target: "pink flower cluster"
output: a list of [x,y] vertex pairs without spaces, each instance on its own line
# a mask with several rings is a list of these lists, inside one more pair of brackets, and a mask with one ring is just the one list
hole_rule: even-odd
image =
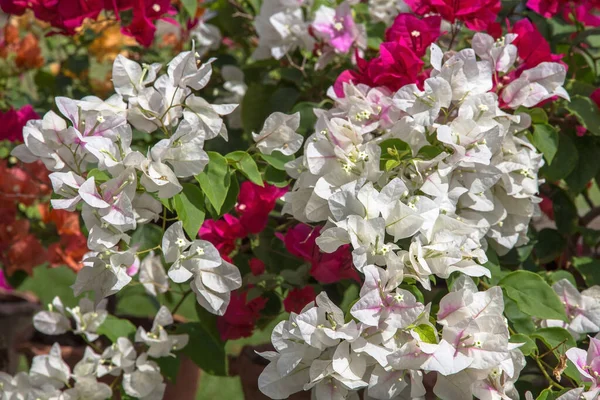
[[122,28],[124,33],[135,38],[142,46],[150,46],[153,40],[156,29],[154,21],[160,19],[172,20],[165,16],[175,12],[169,0],[88,0],[84,1],[78,0],[0,0],[0,6],[5,13],[21,15],[28,9],[32,10],[36,18],[50,24],[62,34],[73,35],[86,19],[96,19],[103,10],[113,11],[119,20],[121,12],[131,11],[133,15],[131,22]]
[[23,136],[22,132],[23,128],[29,120],[41,118],[39,116],[29,104],[17,110],[11,108],[11,109],[5,112],[0,112],[0,126],[3,128],[0,131],[0,140],[7,140],[11,142],[23,142]]
[[406,2],[417,15],[434,14],[440,14],[442,18],[452,23],[458,21],[462,22],[470,29],[476,31],[483,31],[488,29],[494,23],[501,8],[501,0],[406,0]]
[[560,13],[566,21],[573,23],[577,22],[585,26],[594,27],[600,26],[600,0],[528,0],[527,7],[546,18],[550,18]]
[[435,41],[441,34],[440,29],[441,17],[435,16],[420,18],[408,13],[401,13],[396,18],[392,26],[387,29],[385,36],[386,41],[381,44],[379,56],[367,61],[356,54],[358,70],[347,70],[341,73],[334,84],[334,89],[337,96],[344,97],[343,84],[349,82],[356,84],[363,84],[373,87],[385,87],[390,90],[395,91],[408,84],[415,83],[425,76],[419,77],[424,64],[421,58],[426,52],[429,45]]

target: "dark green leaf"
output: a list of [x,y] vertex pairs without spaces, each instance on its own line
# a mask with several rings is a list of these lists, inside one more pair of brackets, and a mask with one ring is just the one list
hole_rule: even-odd
[[578,152],[578,160],[572,172],[566,177],[566,181],[569,187],[569,191],[574,194],[577,194],[586,189],[587,184],[591,181],[600,170],[600,146],[597,142],[599,138],[587,137],[578,138],[575,144]]
[[226,155],[226,159],[238,170],[252,182],[260,186],[264,186],[261,175],[256,164],[254,160],[247,152],[243,151],[235,151]]
[[504,314],[511,323],[515,331],[519,333],[528,334],[532,333],[536,328],[531,317],[520,310],[519,309],[515,301],[514,301],[507,296],[504,296],[504,306],[505,304]]
[[270,107],[269,110],[269,114],[274,112],[278,112],[289,113],[299,97],[300,93],[296,88],[290,87],[278,87],[273,93],[269,100]]
[[140,224],[132,235],[131,241],[136,247],[136,251],[142,251],[150,249],[157,246],[161,243],[163,234],[162,228],[157,225],[151,224]]
[[278,151],[273,151],[270,155],[262,154],[261,152],[260,156],[271,166],[281,171],[285,171],[285,164],[290,161],[294,160],[295,157],[293,155],[287,156]]
[[227,376],[227,359],[224,342],[220,339],[216,330],[216,319],[208,319],[204,321],[187,323],[179,325],[176,331],[177,334],[189,334],[189,343],[180,351],[189,357],[195,364],[208,373],[212,375]]
[[223,205],[219,214],[222,215],[229,212],[234,207],[237,202],[237,199],[239,194],[240,188],[238,180],[235,174],[232,174],[230,180],[230,186],[228,190],[227,195],[223,203]]
[[43,305],[51,303],[55,296],[59,297],[65,306],[70,307],[75,307],[78,303],[77,299],[74,297],[72,289],[69,287],[75,282],[76,274],[70,268],[63,266],[52,268],[45,266],[37,266],[33,271],[33,276],[25,278],[19,289],[22,291],[31,291],[37,296]]
[[538,236],[538,240],[534,248],[535,254],[541,264],[545,264],[552,261],[561,255],[566,245],[566,242],[564,238],[557,230],[546,228],[539,232]]
[[558,231],[567,234],[572,234],[578,226],[578,215],[576,207],[572,199],[565,191],[558,187],[553,187],[551,200],[553,205],[554,217]]
[[306,136],[308,133],[313,131],[317,118],[314,113],[314,109],[320,108],[318,103],[308,102],[299,102],[292,109],[291,113],[300,112],[300,124],[299,128],[297,132]]
[[265,181],[270,184],[280,187],[284,187],[288,185],[288,180],[289,178],[286,172],[277,169],[271,166],[268,166],[265,171]]
[[542,174],[548,181],[553,182],[558,181],[568,176],[577,164],[578,158],[578,152],[571,138],[564,133],[560,133],[559,136],[558,149],[551,164],[544,166],[541,171]]
[[594,135],[600,135],[600,111],[594,102],[590,98],[579,95],[576,95],[571,98],[571,101],[566,103],[565,106],[570,112],[576,116],[579,121],[588,131]]
[[183,183],[183,190],[173,198],[174,207],[177,213],[179,220],[183,222],[183,227],[188,236],[193,239],[197,237],[199,229],[204,221],[205,215],[204,204],[205,202],[203,193],[198,186],[190,183]]
[[176,357],[162,357],[154,360],[160,368],[161,374],[169,380],[170,382],[175,383],[180,368],[181,358],[176,353]]
[[133,337],[136,331],[136,327],[129,320],[123,319],[118,318],[112,315],[108,315],[106,319],[98,329],[96,333],[107,336],[113,343],[116,342],[119,337]]
[[519,348],[524,355],[527,356],[531,355],[535,351],[538,349],[535,343],[531,338],[524,334],[515,334],[511,336],[509,341],[512,343],[525,343]]
[[588,286],[599,285],[600,283],[600,260],[589,257],[573,257],[573,266],[580,272]]
[[259,132],[270,112],[269,107],[269,102],[274,91],[274,86],[265,85],[258,83],[250,85],[242,101],[241,110],[243,124],[245,132]]
[[512,272],[506,276],[498,284],[503,288],[507,296],[517,303],[518,308],[523,312],[528,315],[542,319],[553,319],[567,321],[567,318],[564,307],[559,298],[551,287],[538,275],[528,271],[521,270]]
[[228,163],[225,157],[215,152],[207,152],[209,156],[210,160],[204,171],[195,177],[200,184],[202,190],[218,214],[220,212],[228,192],[231,180]]
[[547,124],[535,124],[532,138],[532,142],[537,149],[542,152],[548,164],[551,164],[555,156],[558,149],[558,143],[559,139],[558,132],[555,128]]

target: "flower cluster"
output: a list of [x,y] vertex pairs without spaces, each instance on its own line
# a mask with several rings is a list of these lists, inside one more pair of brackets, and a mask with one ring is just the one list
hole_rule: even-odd
[[[62,116],[51,111],[40,120],[29,121],[23,131],[24,144],[17,146],[11,153],[25,162],[42,161],[49,170],[53,189],[58,196],[51,201],[53,209],[73,211],[79,206],[89,235],[87,243],[90,250],[83,259],[83,266],[73,287],[76,296],[87,291],[94,291],[96,302],[119,291],[132,280],[128,270],[136,261],[136,248],[128,246],[131,231],[141,224],[156,221],[162,209],[159,199],[171,199],[183,190],[180,179],[200,174],[208,162],[208,157],[203,148],[204,141],[219,136],[227,137],[227,131],[221,116],[231,113],[237,106],[232,104],[213,105],[194,93],[208,84],[212,71],[210,63],[201,63],[193,50],[179,54],[169,64],[167,73],[159,76],[160,64],[140,65],[119,55],[113,65],[113,80],[117,94],[105,101],[95,97],[87,97],[78,101],[59,96],[55,101]],[[164,234],[162,249],[165,261],[172,264],[168,277],[179,283],[194,277],[190,288],[196,292],[199,303],[214,313],[223,314],[229,301],[229,292],[242,284],[238,269],[223,260],[214,246],[205,241],[188,242],[180,222],[169,227]],[[149,292],[164,291],[165,277],[160,272],[160,261],[150,257],[143,266],[140,278]],[[132,126],[143,132],[159,132],[167,137],[153,145],[145,155],[131,148]],[[160,277],[158,288],[151,280],[154,276]]]
[[451,292],[442,298],[436,321],[442,328],[440,332],[430,319],[430,305],[425,306],[410,292],[399,287],[403,277],[401,269],[382,269],[373,265],[365,266],[365,282],[362,287],[359,301],[350,309],[351,318],[349,322],[340,309],[332,303],[324,292],[298,314],[291,313],[289,320],[281,322],[274,330],[272,338],[276,351],[261,354],[270,361],[258,380],[262,392],[272,398],[282,399],[301,390],[312,390],[316,399],[351,398],[363,388],[370,398],[380,399],[405,398],[420,398],[427,393],[423,381],[424,374],[435,373],[437,377],[433,391],[439,398],[451,400],[478,398],[515,398],[516,391],[513,385],[524,365],[524,358],[516,345],[508,342],[509,334],[502,315],[504,307],[500,288],[495,287],[480,293],[470,278],[463,276],[456,280]]
[[86,19],[95,19],[104,11],[114,12],[116,18],[120,19],[120,13],[132,12],[133,16],[130,23],[123,27],[123,32],[134,37],[141,45],[150,46],[153,40],[156,29],[154,21],[165,18],[174,11],[169,0],[136,0],[132,1],[124,0],[96,0],[83,2],[75,1],[48,1],[36,0],[32,1],[14,0],[1,0],[0,6],[3,11],[9,14],[22,15],[26,10],[31,9],[37,19],[51,24],[57,32],[69,35],[74,35]]
[[562,395],[556,400],[572,400],[583,399],[590,400],[597,399],[600,392],[600,334],[595,337],[590,337],[589,347],[587,351],[577,348],[572,348],[567,350],[566,354],[568,358],[576,367],[579,372],[583,382],[590,384],[590,387],[582,387],[570,390]]
[[[29,373],[21,371],[13,377],[0,371],[0,394],[5,398],[34,398],[80,400],[86,399],[101,400],[113,397],[112,387],[97,380],[111,378],[115,381],[122,378],[124,392],[129,396],[147,400],[162,398],[166,387],[158,364],[150,359],[170,356],[173,351],[185,347],[188,341],[188,335],[169,335],[164,327],[173,324],[173,317],[166,307],[160,307],[149,333],[140,326],[135,336],[135,342],[147,345],[147,350],[138,354],[134,345],[127,337],[120,337],[99,355],[89,346],[85,351],[83,357],[72,369],[63,361],[59,344],[54,344],[48,354],[34,357]],[[35,328],[48,335],[58,335],[70,331],[83,335],[91,342],[99,336],[95,332],[108,315],[101,304],[94,308],[93,302],[85,298],[81,300],[78,306],[72,309],[64,307],[59,299],[55,298],[47,311],[39,312],[34,318]],[[68,314],[76,322],[76,329],[72,327]]]
[[252,56],[257,59],[265,59],[271,57],[279,59],[299,48],[312,52],[316,50],[319,57],[317,64],[317,69],[325,66],[338,54],[346,54],[352,49],[366,49],[366,31],[364,25],[355,23],[349,1],[344,1],[334,9],[322,4],[313,14],[310,2],[306,1],[266,0],[262,3],[260,11],[254,23],[259,39],[259,44]]

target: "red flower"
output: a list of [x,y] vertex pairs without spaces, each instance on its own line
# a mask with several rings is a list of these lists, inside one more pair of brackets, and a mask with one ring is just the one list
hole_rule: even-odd
[[236,210],[240,218],[240,222],[248,234],[252,233],[256,234],[264,230],[267,224],[269,213],[274,209],[277,199],[281,198],[287,191],[287,188],[281,188],[271,185],[265,183],[264,187],[259,186],[249,181],[246,181],[241,184]]
[[199,235],[201,239],[211,242],[219,251],[222,256],[230,255],[229,254],[236,249],[236,240],[246,236],[244,229],[237,218],[229,214],[225,214],[221,220],[205,220],[199,232]]
[[430,44],[436,41],[440,34],[441,17],[437,16],[429,16],[422,19],[418,18],[411,14],[407,13],[401,13],[395,19],[391,27],[388,28],[385,34],[386,42],[396,42],[411,48],[415,54],[421,57],[425,54]]
[[599,109],[600,107],[600,88],[596,89],[590,96],[591,100],[596,104]]
[[457,20],[464,22],[468,28],[477,31],[485,31],[489,25],[495,21],[501,8],[501,0],[406,0],[406,2],[416,14],[421,15],[432,13],[441,15],[443,19],[453,23]]
[[0,126],[2,126],[2,130],[0,133],[0,140],[8,140],[12,142],[19,141],[23,142],[23,136],[22,132],[23,128],[29,120],[41,118],[34,110],[31,105],[27,105],[18,110],[11,109],[5,112],[0,112]]
[[516,39],[512,42],[517,48],[519,57],[523,62],[524,69],[529,69],[534,67],[543,62],[557,62],[562,59],[562,55],[558,54],[552,54],[550,46],[534,24],[527,19],[521,19],[513,26],[511,32],[518,35]]
[[236,339],[251,336],[256,322],[260,316],[260,312],[265,306],[267,302],[267,298],[259,297],[247,302],[247,292],[237,291],[231,293],[231,298],[227,309],[224,315],[217,318],[217,326],[222,340]]
[[277,234],[280,239],[284,241],[286,248],[290,253],[311,263],[310,274],[318,281],[325,284],[334,283],[343,279],[353,279],[359,282],[360,278],[353,266],[351,254],[349,245],[342,246],[333,253],[322,253],[316,243],[316,239],[320,233],[321,227],[314,228],[303,224],[299,224],[289,229],[285,235]]
[[265,266],[264,262],[257,258],[251,258],[249,262],[249,264],[252,274],[256,276],[263,274],[265,271],[266,266]]
[[285,311],[290,313],[294,312],[299,314],[305,306],[316,298],[316,294],[312,286],[307,286],[301,289],[299,288],[295,288],[289,291],[286,297],[283,302],[284,307]]
[[10,291],[14,290],[12,288],[6,279],[4,272],[1,268],[0,270],[0,289],[7,290],[5,291]]
[[540,207],[541,211],[545,214],[552,220],[554,220],[554,216],[553,203],[551,199],[547,196],[543,195],[541,195],[542,200],[540,203]]
[[358,71],[345,71],[340,74],[334,84],[334,89],[337,96],[344,97],[343,87],[343,83],[348,82],[352,82],[355,84],[365,84],[371,87],[383,86],[392,91],[396,91],[405,85],[417,82],[419,74],[424,64],[422,60],[416,55],[410,47],[398,42],[385,42],[380,45],[380,55],[377,57],[368,61],[356,56],[357,60]]

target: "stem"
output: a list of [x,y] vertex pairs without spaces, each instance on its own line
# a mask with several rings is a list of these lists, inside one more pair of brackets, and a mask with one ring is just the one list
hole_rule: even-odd
[[162,225],[162,229],[163,233],[165,232],[166,228],[166,224],[167,220],[166,215],[167,215],[167,211],[166,207],[163,206]]
[[156,250],[161,249],[161,245],[158,245],[154,247],[149,249],[144,250],[137,252],[136,251],[136,255],[139,255]]
[[563,390],[564,388],[563,386],[555,382],[550,376],[547,372],[545,368],[538,357],[535,357],[535,360],[539,368],[551,386],[552,386],[560,390]]
[[171,312],[172,315],[176,315],[175,314],[189,294],[193,292],[192,291],[191,289],[184,293],[179,301],[175,306]]

